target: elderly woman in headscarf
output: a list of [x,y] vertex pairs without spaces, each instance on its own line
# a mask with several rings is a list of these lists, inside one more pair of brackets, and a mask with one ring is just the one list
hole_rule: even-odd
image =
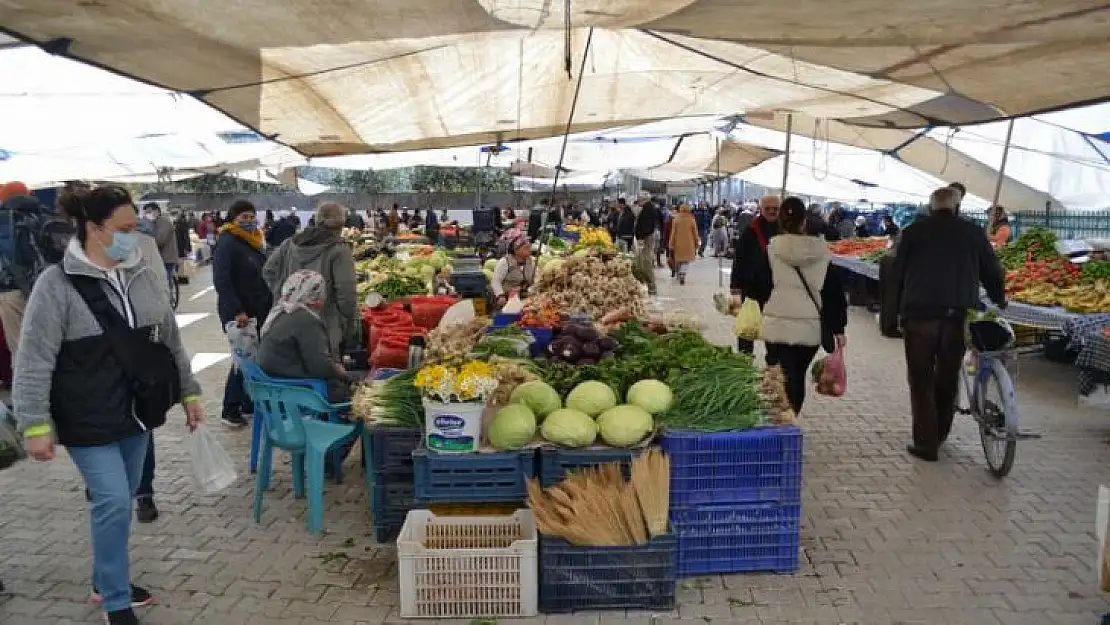
[[350,395],[348,372],[332,358],[327,329],[321,315],[326,301],[327,288],[322,274],[309,270],[298,270],[289,276],[283,284],[278,302],[270,312],[262,328],[258,359],[259,366],[269,375],[282,378],[323,379],[327,381],[329,390],[328,400],[332,402],[348,402]]
[[511,240],[508,247],[508,254],[498,260],[495,266],[491,283],[495,308],[501,308],[506,303],[509,296],[514,290],[519,291],[524,289],[534,280],[536,268],[532,253],[531,243],[527,236],[519,235]]

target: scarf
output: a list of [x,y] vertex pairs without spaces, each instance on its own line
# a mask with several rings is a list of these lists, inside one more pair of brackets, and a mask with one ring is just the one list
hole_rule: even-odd
[[243,229],[233,222],[229,222],[220,228],[221,233],[229,233],[246,242],[255,249],[261,251],[263,247],[264,236],[261,230],[257,230],[250,232]]
[[309,304],[314,304],[318,307],[323,302],[325,295],[325,282],[323,276],[315,271],[307,270],[298,270],[289,276],[283,284],[278,302],[271,310],[260,332],[260,337],[264,336],[278,317],[284,314],[290,314],[299,309],[304,309],[318,319],[319,315]]

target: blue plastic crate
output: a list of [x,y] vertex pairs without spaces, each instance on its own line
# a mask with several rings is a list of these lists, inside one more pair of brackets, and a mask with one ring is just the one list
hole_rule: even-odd
[[624,479],[629,479],[630,464],[633,457],[639,455],[641,449],[567,449],[559,447],[545,447],[539,448],[539,479],[543,487],[551,486],[561,481],[570,470],[612,462],[621,462]]
[[801,500],[803,442],[801,430],[793,425],[732,432],[705,433],[686,431],[670,431],[661,437],[662,448],[669,455],[671,470],[671,504],[673,508],[705,504],[760,502],[797,503]]
[[521,314],[515,313],[497,313],[492,317],[492,321],[490,327],[495,328],[503,328],[517,322],[521,319]]
[[438,503],[462,503],[479,502],[494,503],[523,501],[526,496],[526,479],[535,477],[535,449],[506,452],[458,454],[442,454],[422,448],[412,452],[416,501],[421,504]]
[[672,509],[670,515],[672,530],[677,537],[678,553],[678,576],[683,577],[715,573],[761,572],[791,573],[797,570],[799,561],[800,525],[800,504],[783,505],[765,503],[756,504],[719,505]]
[[419,447],[423,438],[423,430],[415,428],[373,426],[363,430],[363,444],[369,458],[368,468],[371,473],[406,473],[411,475],[413,471],[412,452]]
[[375,537],[378,543],[394,542],[402,527],[407,513],[416,507],[414,497],[414,489],[411,476],[395,475],[390,476],[383,474],[375,477],[376,484],[372,492],[371,514]]
[[539,541],[539,611],[547,613],[564,613],[579,610],[619,609],[670,610],[675,606],[677,569],[676,564],[677,542],[672,534],[653,538],[645,545],[603,547],[570,545],[566,540],[541,535]]
[[553,340],[553,330],[545,328],[525,328],[525,330],[531,334],[534,340],[530,347],[530,353],[532,357],[537,357],[545,354],[547,348]]

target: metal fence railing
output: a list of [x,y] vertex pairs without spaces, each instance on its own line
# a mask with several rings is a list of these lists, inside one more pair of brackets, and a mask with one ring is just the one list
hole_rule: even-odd
[[[1110,238],[1110,210],[1083,211],[1053,210],[1043,211],[1017,211],[1009,214],[1010,223],[1015,237],[1028,228],[1037,227],[1046,228],[1053,231],[1062,239]],[[970,213],[963,216],[983,227],[986,223],[986,213]]]

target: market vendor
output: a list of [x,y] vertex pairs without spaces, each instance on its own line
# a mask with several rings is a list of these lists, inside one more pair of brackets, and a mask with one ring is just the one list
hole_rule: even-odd
[[491,280],[491,287],[495,308],[499,309],[506,303],[510,294],[515,290],[523,290],[529,285],[535,274],[535,261],[532,257],[532,248],[530,240],[525,236],[518,236],[511,241],[508,247],[508,254],[497,261]]

